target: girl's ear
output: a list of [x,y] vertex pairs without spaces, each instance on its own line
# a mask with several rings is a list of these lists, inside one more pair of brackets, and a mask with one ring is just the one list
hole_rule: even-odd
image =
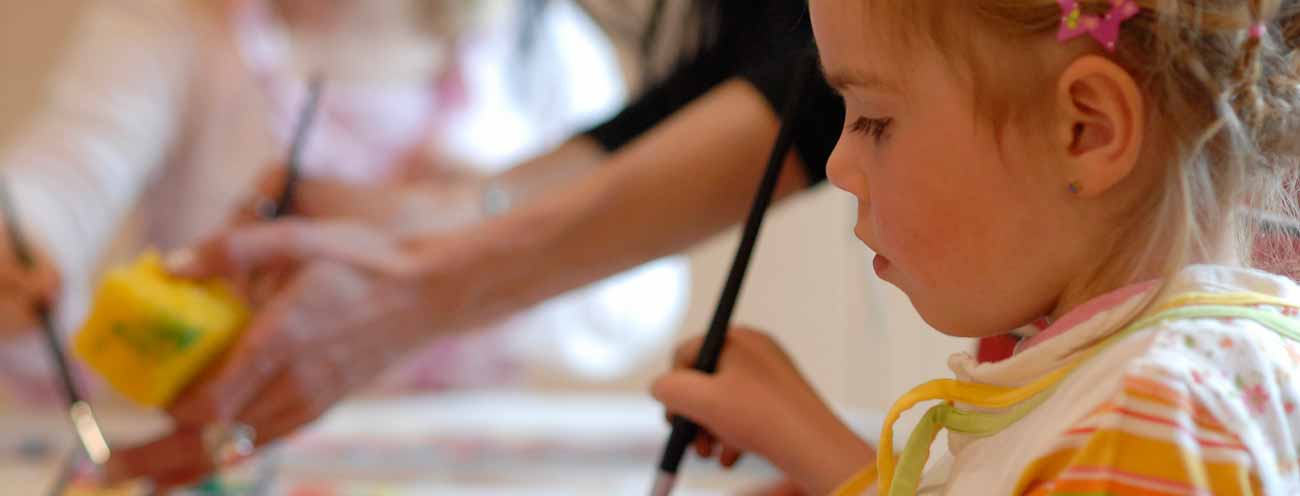
[[1068,188],[1083,197],[1094,197],[1105,193],[1128,177],[1138,164],[1145,132],[1145,103],[1138,85],[1128,72],[1114,62],[1101,56],[1087,55],[1073,62],[1060,77],[1056,89],[1053,129],[1054,137],[1053,148],[1059,159],[1056,163],[1062,164],[1063,188]]

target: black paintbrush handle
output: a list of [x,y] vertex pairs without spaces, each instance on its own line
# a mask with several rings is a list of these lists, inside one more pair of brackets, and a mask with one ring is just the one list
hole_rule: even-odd
[[[63,389],[70,405],[81,400],[56,330],[48,303],[42,301],[37,308],[41,329],[62,382]],[[36,268],[35,256],[30,247],[18,224],[18,216],[6,181],[0,181],[0,205],[11,248],[19,262],[25,269],[32,270]]]
[[[743,235],[708,331],[694,365],[696,369],[708,373],[715,373],[724,346],[733,311],[740,292],[765,215],[772,201],[785,159],[793,145],[796,113],[807,82],[813,75],[815,54],[809,53],[800,60],[782,113],[781,128],[768,160],[767,167],[748,216]],[[662,474],[676,474],[687,448],[699,433],[699,426],[685,418],[674,417],[672,421],[673,428],[659,465]]]
[[308,99],[302,109],[295,127],[294,135],[291,142],[284,185],[275,201],[266,216],[273,219],[282,217],[291,211],[301,173],[301,160],[305,147],[306,139],[318,112],[324,81],[322,76],[314,76],[311,81],[308,90]]
[[64,391],[70,405],[83,401],[72,375],[70,365],[65,355],[62,351],[63,347],[60,341],[48,307],[42,304],[39,310],[39,319],[41,323],[42,331],[61,379]]

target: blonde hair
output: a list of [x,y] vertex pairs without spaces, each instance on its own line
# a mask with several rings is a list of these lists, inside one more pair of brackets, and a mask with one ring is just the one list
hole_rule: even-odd
[[[1141,13],[1124,23],[1116,50],[1109,54],[1093,43],[1093,53],[1105,55],[1127,70],[1139,84],[1150,107],[1148,128],[1159,153],[1144,150],[1144,158],[1160,158],[1168,164],[1163,181],[1141,205],[1135,205],[1132,220],[1116,236],[1111,270],[1093,284],[1114,288],[1145,272],[1169,276],[1191,263],[1208,262],[1253,265],[1293,276],[1300,272],[1294,250],[1279,251],[1264,259],[1250,259],[1265,217],[1297,220],[1297,178],[1300,173],[1300,73],[1300,0],[1137,0]],[[1042,85],[1055,80],[1051,63],[1027,48],[1029,38],[1055,35],[1063,15],[1057,0],[872,1],[876,15],[885,10],[904,22],[894,24],[905,43],[922,37],[966,70],[982,111],[999,119],[1035,108],[1024,101],[1043,97]],[[1079,0],[1085,13],[1103,14],[1112,8],[1111,0]]]

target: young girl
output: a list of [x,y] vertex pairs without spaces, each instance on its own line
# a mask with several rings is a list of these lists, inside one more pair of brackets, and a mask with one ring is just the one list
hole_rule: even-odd
[[[671,410],[701,423],[709,433],[697,446],[707,456],[719,441],[725,465],[747,450],[767,457],[808,494],[1300,494],[1300,319],[1300,287],[1288,279],[1251,268],[1252,245],[1266,219],[1293,219],[1300,144],[1300,85],[1293,45],[1300,42],[1300,2],[1293,0],[1028,0],[910,1],[812,0],[811,13],[825,74],[847,103],[846,127],[827,168],[831,181],[858,199],[857,236],[875,252],[875,273],[902,289],[930,325],[952,336],[979,337],[1030,332],[1010,359],[983,364],[964,354],[950,360],[958,380],[929,383],[904,396],[888,416],[878,453],[837,421],[774,342],[752,330],[734,333],[715,377],[681,369],[658,380],[653,393]],[[898,456],[893,451],[893,423],[904,409],[937,399]],[[951,453],[922,476],[932,439],[947,428]],[[681,346],[678,366],[688,366],[699,341]]]

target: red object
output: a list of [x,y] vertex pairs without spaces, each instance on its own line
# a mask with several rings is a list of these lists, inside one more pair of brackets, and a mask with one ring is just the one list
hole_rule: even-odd
[[1017,344],[1019,340],[1013,335],[1008,334],[1006,335],[998,336],[980,339],[977,344],[977,360],[981,363],[989,363],[998,362],[1009,358],[1013,356]]

